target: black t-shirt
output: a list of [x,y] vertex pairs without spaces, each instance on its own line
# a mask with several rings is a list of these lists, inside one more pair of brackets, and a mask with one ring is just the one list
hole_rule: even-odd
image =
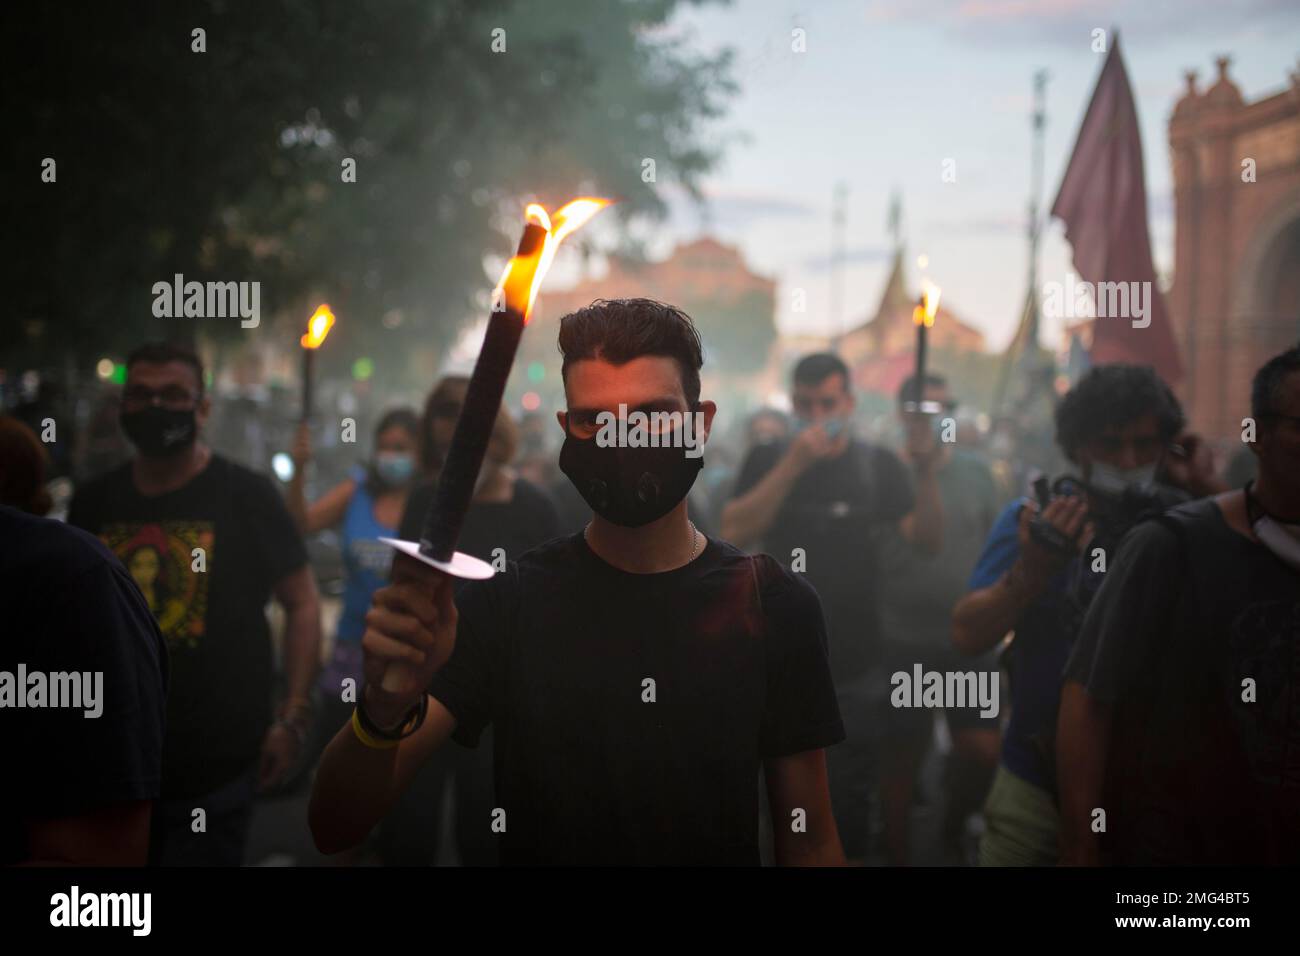
[[[878,564],[882,530],[908,514],[914,507],[914,494],[910,476],[901,461],[888,449],[853,441],[842,455],[815,463],[797,479],[762,542],[762,549],[790,568],[794,548],[802,548],[807,563],[804,573],[821,598],[830,634],[830,664],[837,686],[862,675],[876,660],[879,650]],[[775,466],[787,450],[783,444],[758,445],[747,455],[732,497],[745,495]]]
[[268,479],[214,454],[206,468],[182,489],[147,498],[135,490],[130,463],[78,489],[67,521],[99,536],[132,573],[167,640],[172,667],[162,793],[167,800],[207,794],[236,778],[255,763],[271,716],[272,649],[265,609],[275,584],[307,562],[306,550],[282,499]]
[[815,592],[766,556],[748,557],[726,543],[710,540],[694,561],[670,572],[640,575],[622,572],[595,556],[578,533],[535,548],[488,581],[470,583],[456,597],[460,616],[455,651],[429,688],[459,721],[453,739],[473,747],[486,724],[493,724],[497,807],[505,813],[501,849],[506,864],[758,864],[758,773],[762,760],[829,746],[844,737],[826,660],[824,625]]
[[[1141,524],[1126,537],[1090,607],[1066,670],[1067,677],[1085,685],[1092,697],[1114,707],[1106,786],[1107,830],[1104,845],[1113,862],[1150,864],[1297,863],[1300,851],[1300,577],[1268,550],[1232,530],[1211,498],[1178,507],[1160,519]],[[1247,679],[1254,682],[1254,701],[1245,701]]]
[[[527,550],[561,534],[555,505],[548,494],[529,481],[520,478],[515,480],[513,497],[507,502],[473,502],[465,518],[457,548],[464,553],[491,562],[500,548],[507,560],[517,559]],[[408,498],[400,524],[399,535],[405,540],[418,541],[421,536],[425,515],[434,498],[437,483],[427,482],[414,488]]]
[[[153,799],[159,794],[167,672],[166,647],[141,594],[122,565],[98,540],[76,529],[0,505],[0,601],[5,625],[0,632],[0,715],[3,722],[5,778],[0,787],[0,867],[27,859],[23,820],[78,815],[113,803]],[[89,708],[16,707],[16,693],[26,694],[34,673],[44,674],[47,696],[54,682],[50,674],[103,674],[96,692],[93,678],[83,689],[96,697]],[[19,665],[26,669],[28,687],[18,686]]]

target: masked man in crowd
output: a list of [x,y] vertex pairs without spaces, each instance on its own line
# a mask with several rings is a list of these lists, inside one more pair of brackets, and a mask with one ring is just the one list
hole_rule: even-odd
[[1010,677],[1011,716],[1004,733],[1000,761],[985,807],[986,830],[980,848],[981,865],[1049,865],[1058,862],[1059,817],[1056,799],[1055,740],[1063,670],[1089,604],[1123,535],[1139,521],[1183,501],[1219,490],[1204,445],[1193,435],[1182,435],[1184,412],[1167,386],[1147,367],[1111,365],[1093,368],[1065,395],[1056,411],[1056,440],[1080,476],[1040,490],[1040,501],[1015,500],[998,517],[971,576],[970,591],[953,610],[953,640],[967,654],[982,654],[1015,632],[1003,658]]
[[824,748],[843,736],[827,664],[822,614],[814,590],[767,557],[752,557],[699,533],[687,513],[686,496],[700,470],[702,447],[717,407],[700,399],[701,343],[690,318],[669,305],[634,299],[597,302],[561,319],[559,342],[568,408],[556,416],[566,435],[559,464],[595,513],[583,530],[532,549],[487,581],[464,585],[453,600],[451,580],[405,555],[394,560],[393,585],[377,593],[364,637],[367,684],[353,719],[328,747],[316,779],[309,819],[318,847],[329,853],[357,844],[386,812],[425,759],[451,737],[471,747],[488,724],[494,727],[496,808],[481,824],[499,837],[503,864],[758,864],[758,771],[765,771],[779,863],[833,864],[843,861],[826,786]]
[[[76,490],[67,521],[100,537],[130,571],[167,641],[171,667],[160,801],[152,818],[151,861],[163,865],[241,865],[256,788],[279,782],[295,762],[307,734],[310,690],[319,661],[320,622],[318,592],[301,537],[281,497],[269,480],[214,453],[199,439],[210,410],[199,357],[181,346],[147,345],[128,356],[120,424],[138,452],[131,461]],[[285,665],[289,691],[271,724],[272,644],[264,607],[273,594],[285,611]],[[198,809],[203,811],[203,828],[196,827]]]
[[848,739],[828,752],[829,779],[838,827],[848,859],[859,863],[869,855],[871,806],[880,774],[879,740],[882,709],[888,706],[889,676],[883,672],[880,602],[881,552],[893,532],[924,554],[935,555],[941,546],[943,509],[936,475],[940,449],[928,435],[910,436],[906,450],[911,470],[889,449],[857,439],[850,425],[855,403],[847,365],[835,354],[819,353],[803,357],[793,371],[792,400],[799,431],[790,441],[754,447],[743,465],[732,498],[722,513],[722,536],[744,548],[762,548],[811,582],[824,604],[829,632],[830,664]]
[[1184,505],[1134,530],[1115,559],[1089,611],[1070,660],[1060,709],[1058,741],[1064,862],[1158,865],[1293,864],[1300,858],[1300,580],[1300,348],[1273,357],[1255,376],[1245,439],[1258,461],[1258,477],[1244,487]]

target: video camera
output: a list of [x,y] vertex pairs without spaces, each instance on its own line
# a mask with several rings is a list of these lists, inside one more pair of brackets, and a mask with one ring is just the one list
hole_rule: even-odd
[[1074,554],[1076,543],[1042,518],[1042,512],[1056,498],[1078,495],[1087,499],[1089,506],[1089,519],[1095,526],[1098,538],[1116,543],[1136,524],[1187,500],[1187,496],[1174,488],[1154,482],[1140,485],[1127,485],[1120,489],[1105,489],[1073,476],[1062,476],[1053,481],[1044,475],[1034,480],[1032,487],[1041,512],[1030,523],[1029,531],[1032,538],[1047,549],[1059,554]]

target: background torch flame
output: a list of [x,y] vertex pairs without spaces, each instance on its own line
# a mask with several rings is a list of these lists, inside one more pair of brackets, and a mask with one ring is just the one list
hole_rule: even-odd
[[937,311],[941,292],[940,288],[927,280],[922,281],[922,299],[914,309],[914,324],[929,327],[933,327]]
[[321,304],[309,320],[307,333],[301,337],[300,343],[303,348],[312,349],[320,348],[336,320],[328,304]]
[[567,203],[551,217],[541,205],[531,204],[526,207],[526,220],[542,227],[546,233],[545,241],[528,255],[513,257],[507,265],[493,296],[503,296],[505,307],[522,314],[527,323],[542,282],[562,241],[609,204],[609,200],[597,198],[580,198]]

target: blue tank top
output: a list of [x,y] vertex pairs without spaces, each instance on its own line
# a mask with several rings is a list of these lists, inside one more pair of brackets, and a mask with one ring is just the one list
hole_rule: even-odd
[[357,484],[342,522],[342,547],[345,581],[342,612],[338,623],[336,640],[345,643],[359,643],[365,631],[365,616],[370,606],[373,593],[388,582],[393,550],[378,540],[380,536],[396,538],[396,530],[377,521],[374,516],[375,499],[366,488],[366,471],[359,467],[350,475]]

